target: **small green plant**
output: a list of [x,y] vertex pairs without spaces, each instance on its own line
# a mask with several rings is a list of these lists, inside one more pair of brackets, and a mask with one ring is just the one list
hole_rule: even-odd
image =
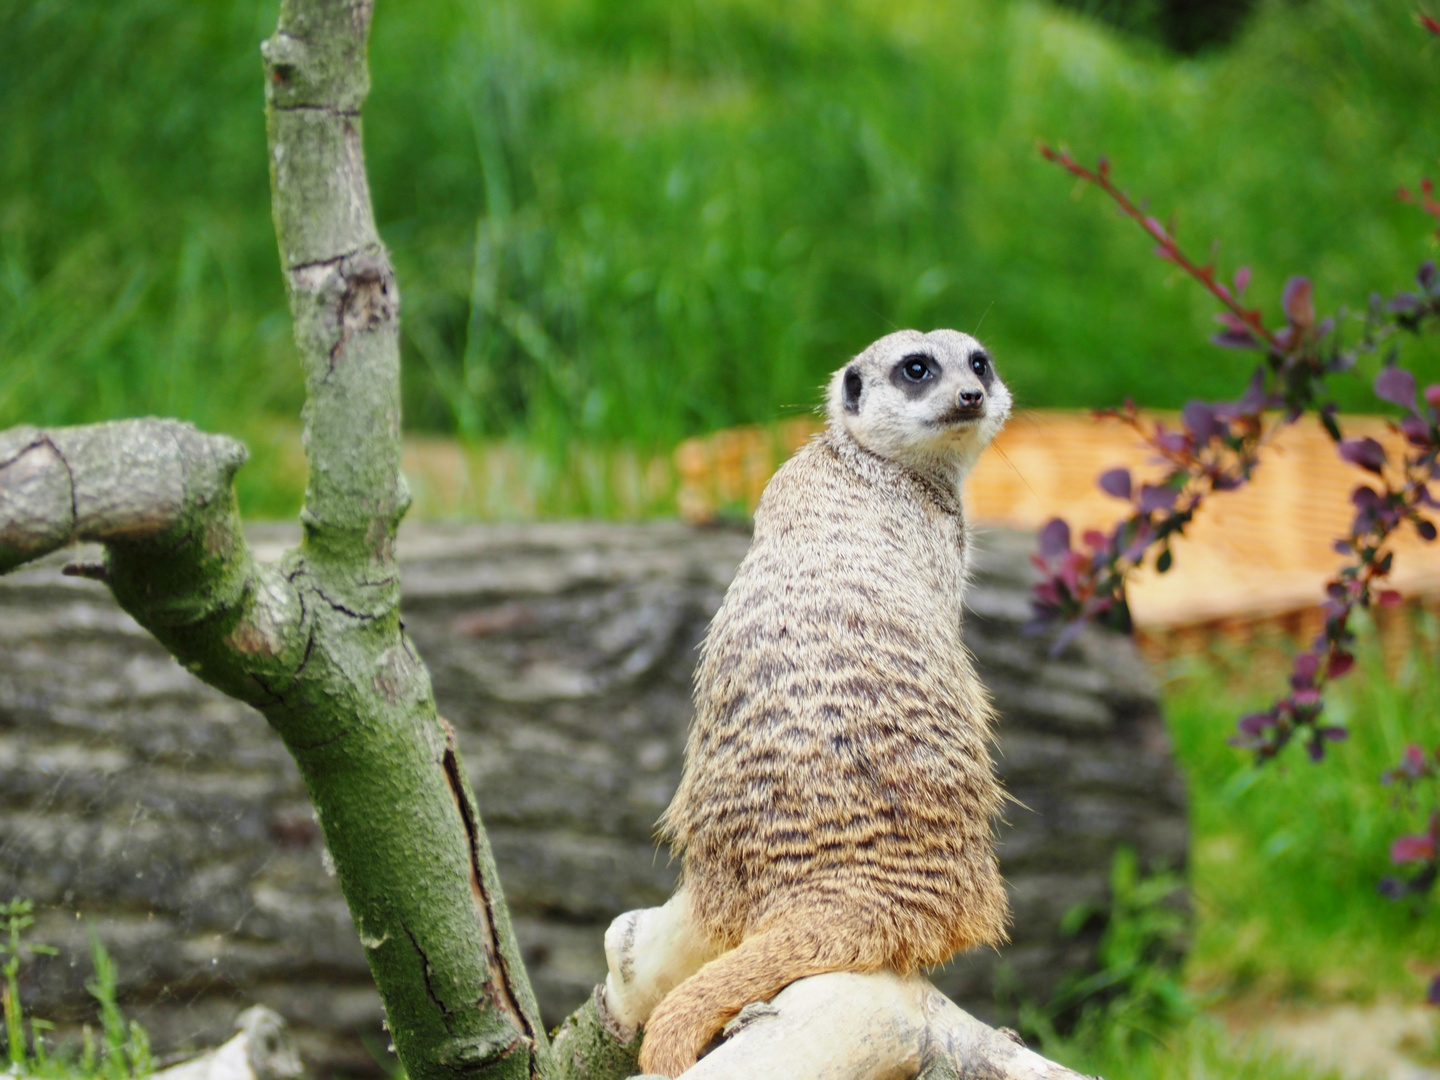
[[1097,970],[1065,979],[1047,1006],[1024,1010],[1021,1020],[1048,1044],[1056,1040],[1056,1026],[1073,1027],[1073,1039],[1081,1044],[1107,1042],[1123,1050],[1147,1040],[1156,1042],[1197,1015],[1198,1009],[1182,983],[1180,966],[1188,919],[1185,907],[1177,901],[1184,882],[1172,871],[1142,873],[1135,850],[1123,846],[1115,852],[1110,877],[1109,908],[1093,903],[1077,905],[1062,919],[1061,930],[1074,937],[1103,920],[1096,951]]
[[5,1041],[11,1075],[106,1080],[139,1080],[154,1071],[148,1034],[139,1023],[126,1019],[118,1004],[116,966],[92,926],[88,935],[95,976],[86,982],[86,988],[99,1004],[102,1036],[98,1044],[90,1025],[84,1025],[79,1057],[51,1056],[46,1045],[46,1033],[54,1030],[54,1024],[43,1019],[29,1018],[29,1044],[19,989],[20,970],[35,956],[56,956],[59,951],[50,945],[24,940],[26,931],[35,923],[33,902],[16,898],[0,906],[4,930],[0,945],[4,986],[0,993],[0,1006],[5,1026]]
[[[55,955],[57,950],[43,943],[24,943],[23,934],[34,922],[32,901],[16,898],[0,906],[0,917],[5,923],[5,939],[0,944],[0,951],[5,957],[3,968],[5,983],[3,994],[3,1015],[6,1027],[8,1055],[12,1072],[20,1072],[27,1064],[28,1059],[23,1012],[19,991],[19,974],[24,963],[33,955]],[[43,1062],[45,1054],[42,1032],[54,1026],[45,1021],[31,1020],[31,1035],[36,1061]]]
[[85,1032],[83,1058],[89,1066],[84,1072],[111,1080],[126,1080],[147,1076],[153,1069],[148,1034],[138,1022],[126,1019],[117,1002],[117,975],[114,963],[92,925],[89,930],[90,949],[95,970],[94,978],[86,982],[86,989],[99,1003],[103,1038],[102,1052],[97,1061],[93,1040],[87,1025]]

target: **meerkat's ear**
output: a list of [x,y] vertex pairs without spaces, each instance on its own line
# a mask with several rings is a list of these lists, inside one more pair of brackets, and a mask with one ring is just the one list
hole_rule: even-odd
[[858,413],[860,398],[863,387],[863,381],[857,366],[852,365],[845,370],[842,382],[842,405],[846,412],[853,414]]

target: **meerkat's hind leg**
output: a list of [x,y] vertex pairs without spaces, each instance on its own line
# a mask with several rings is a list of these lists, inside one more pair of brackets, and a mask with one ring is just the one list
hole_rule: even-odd
[[629,1029],[642,1025],[662,999],[725,949],[711,938],[697,924],[683,886],[663,906],[624,913],[612,922],[605,935],[604,943],[609,971],[605,983],[605,1004],[612,1018]]

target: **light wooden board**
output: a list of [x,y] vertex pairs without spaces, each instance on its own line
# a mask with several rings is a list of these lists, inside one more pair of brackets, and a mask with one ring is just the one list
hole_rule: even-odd
[[[1150,632],[1225,620],[1258,621],[1316,606],[1323,597],[1323,585],[1342,563],[1331,542],[1347,533],[1353,511],[1348,495],[1368,475],[1341,460],[1332,441],[1315,420],[1307,418],[1283,430],[1266,454],[1253,482],[1240,491],[1216,495],[1175,548],[1175,566],[1166,576],[1143,571],[1130,594],[1136,625]],[[1036,529],[1057,515],[1069,521],[1077,539],[1084,528],[1112,526],[1127,505],[1100,492],[1095,479],[1106,469],[1126,465],[1138,479],[1157,476],[1161,470],[1132,430],[1116,421],[1096,421],[1087,413],[1026,410],[1013,418],[969,478],[965,494],[967,507],[976,524]],[[681,444],[675,455],[681,515],[691,521],[709,521],[724,513],[752,512],[773,469],[820,428],[817,420],[805,417],[767,428],[735,428]],[[1409,597],[1440,595],[1440,544],[1426,544],[1408,527],[1397,540],[1394,587]],[[1347,436],[1370,435],[1395,452],[1401,443],[1380,417],[1348,416],[1340,420]]]

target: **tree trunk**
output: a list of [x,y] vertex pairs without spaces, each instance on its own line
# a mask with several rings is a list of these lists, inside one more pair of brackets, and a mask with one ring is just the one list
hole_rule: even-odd
[[[634,1072],[638,1035],[614,1019],[601,992],[568,1021],[552,1055],[515,941],[487,839],[448,725],[436,713],[429,675],[401,627],[394,537],[409,500],[400,469],[398,294],[388,257],[375,229],[363,165],[360,108],[369,87],[365,58],[372,7],[370,0],[282,0],[278,31],[263,44],[274,219],[300,356],[306,372],[305,443],[309,468],[301,544],[272,565],[254,561],[241,531],[231,478],[246,456],[241,444],[171,420],[135,420],[48,431],[24,426],[0,433],[0,573],[81,539],[104,544],[104,564],[73,564],[66,572],[105,579],[123,607],[193,673],[262,712],[298,762],[383,1001],[397,1052],[413,1080],[541,1077],[612,1080]],[[855,1058],[855,1077],[878,1075],[858,1044],[814,1027],[826,1010],[856,1018],[848,1032],[884,1030],[887,1076],[1073,1076],[1018,1048],[913,981],[882,975],[804,979],[697,1067],[712,1076],[758,1076],[763,1062],[783,1052],[787,1075],[811,1075]]]

